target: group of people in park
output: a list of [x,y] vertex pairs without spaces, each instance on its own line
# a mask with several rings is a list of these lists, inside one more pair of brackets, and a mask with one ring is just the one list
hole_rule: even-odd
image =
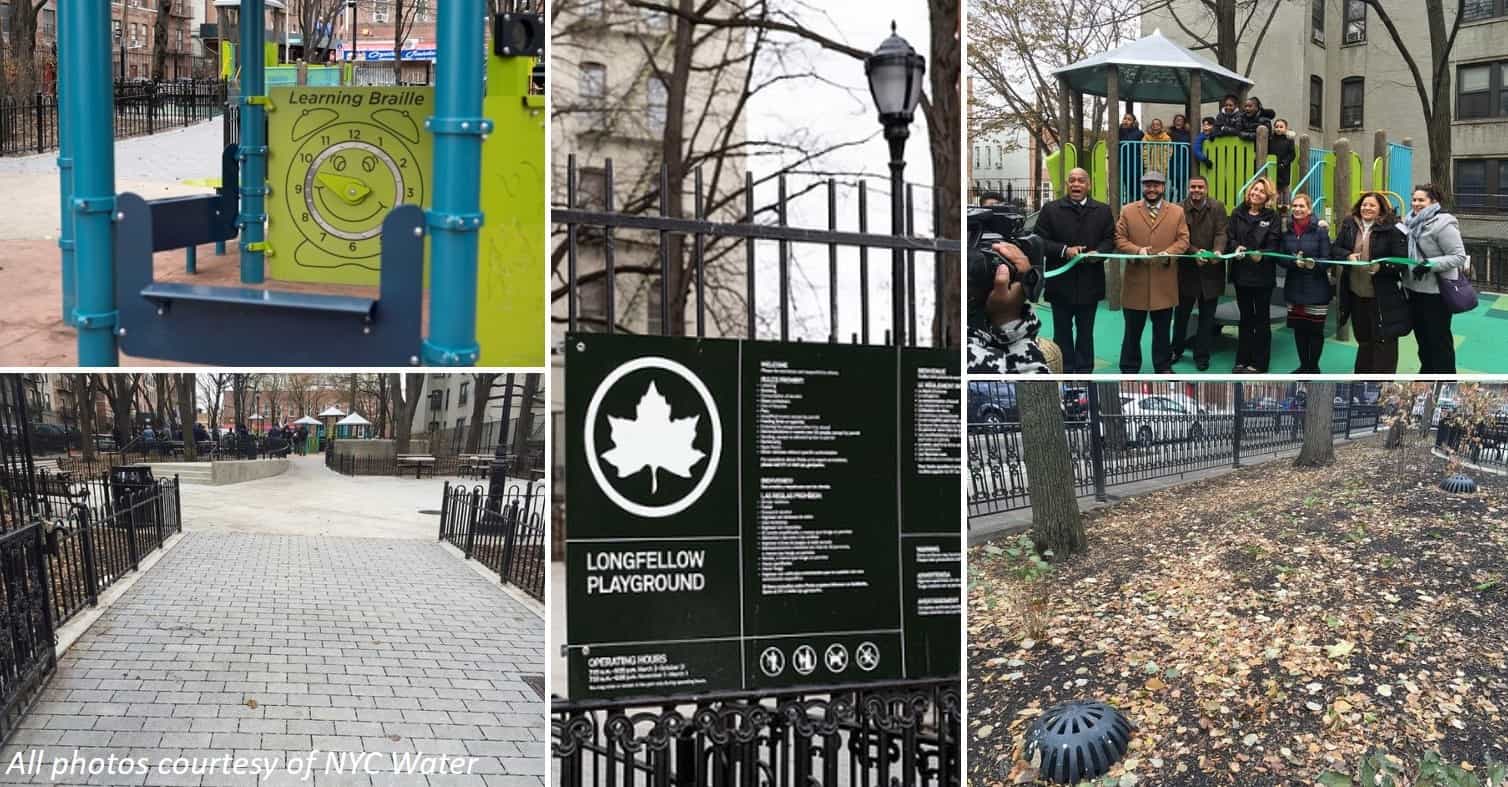
[[[1263,177],[1252,182],[1239,205],[1229,209],[1211,196],[1206,178],[1191,176],[1186,199],[1177,204],[1165,200],[1165,173],[1147,167],[1139,176],[1143,198],[1123,207],[1118,217],[1090,195],[1090,176],[1083,168],[1067,172],[1066,195],[1043,206],[1034,229],[1044,246],[1045,300],[1050,303],[1054,337],[1065,373],[1091,373],[1095,364],[1094,327],[1099,304],[1108,298],[1105,259],[1123,260],[1119,297],[1124,321],[1118,371],[1130,375],[1144,371],[1143,339],[1150,325],[1151,370],[1165,374],[1190,351],[1200,372],[1210,368],[1219,299],[1233,287],[1239,328],[1233,373],[1320,373],[1330,312],[1334,305],[1338,334],[1349,326],[1357,342],[1355,373],[1396,373],[1400,338],[1412,333],[1417,341],[1419,372],[1453,374],[1456,370],[1451,304],[1442,297],[1442,288],[1462,284],[1468,262],[1457,219],[1443,210],[1441,190],[1428,182],[1414,188],[1407,214],[1400,217],[1384,195],[1371,190],[1360,195],[1333,235],[1305,193],[1284,201],[1285,184]],[[970,327],[970,366],[976,372],[1048,371],[1030,346],[1038,321],[1029,303],[1017,303],[1014,292],[990,292],[985,311],[991,324]],[[1271,117],[1254,97],[1240,111],[1228,96],[1219,118],[1206,120],[1200,134],[1233,132],[1242,136]],[[1272,321],[1280,275],[1286,315],[1299,361],[1296,369],[1272,369]],[[1007,244],[997,248],[1015,267],[1025,263],[1025,257]],[[996,279],[1007,291],[1014,277]],[[1180,130],[1182,117],[1174,117],[1174,130]]]

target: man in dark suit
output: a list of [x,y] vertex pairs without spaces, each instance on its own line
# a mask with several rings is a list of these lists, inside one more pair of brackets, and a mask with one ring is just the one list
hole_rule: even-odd
[[[1067,195],[1044,206],[1039,213],[1035,228],[1037,236],[1043,239],[1045,267],[1049,270],[1065,265],[1082,252],[1114,252],[1115,222],[1108,205],[1089,198],[1089,173],[1077,167],[1067,174]],[[1096,258],[1084,258],[1068,271],[1047,280],[1045,298],[1051,307],[1053,320],[1053,339],[1062,352],[1064,373],[1088,373],[1093,371],[1095,363],[1093,332],[1098,305],[1107,296],[1103,260]]]
[[[1189,344],[1188,331],[1189,318],[1197,305],[1198,319],[1193,345],[1194,357],[1199,372],[1208,370],[1214,334],[1215,311],[1226,286],[1226,263],[1220,259],[1184,259],[1178,262],[1179,300],[1174,312],[1171,354],[1168,366],[1180,360]],[[1189,195],[1182,205],[1189,231],[1190,252],[1207,251],[1223,252],[1226,244],[1227,213],[1222,204],[1208,195],[1208,184],[1204,177],[1195,175],[1188,182]]]

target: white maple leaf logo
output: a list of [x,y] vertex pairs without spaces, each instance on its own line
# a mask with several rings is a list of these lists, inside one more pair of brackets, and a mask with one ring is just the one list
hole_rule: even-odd
[[673,419],[669,403],[652,380],[637,404],[634,419],[608,416],[613,447],[602,454],[602,458],[612,464],[620,480],[648,467],[650,472],[652,493],[657,492],[657,471],[664,470],[682,478],[690,478],[692,466],[705,456],[704,452],[692,447],[700,415]]

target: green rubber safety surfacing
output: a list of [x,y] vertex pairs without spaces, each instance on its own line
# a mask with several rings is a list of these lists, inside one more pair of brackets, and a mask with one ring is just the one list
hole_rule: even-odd
[[[1452,316],[1452,329],[1455,339],[1458,374],[1491,374],[1508,372],[1508,358],[1503,357],[1502,348],[1508,339],[1508,296],[1482,293],[1478,307],[1470,312]],[[1107,303],[1101,302],[1096,315],[1094,333],[1095,373],[1119,373],[1119,358],[1124,326],[1123,313],[1109,310]],[[1343,342],[1335,338],[1335,316],[1332,311],[1325,330],[1326,342],[1320,361],[1321,372],[1328,374],[1351,374],[1354,369],[1357,347],[1354,340]],[[1299,364],[1293,333],[1283,322],[1272,326],[1272,352],[1269,373],[1286,374],[1295,370]],[[1237,346],[1235,326],[1227,326],[1213,341],[1209,370],[1201,374],[1229,374],[1234,364]],[[1417,373],[1420,366],[1414,336],[1400,337],[1398,374]],[[1045,302],[1033,306],[1042,322],[1042,336],[1054,339],[1051,306]],[[1150,320],[1142,339],[1142,373],[1153,373]],[[1178,374],[1198,375],[1191,346],[1171,369]],[[1197,322],[1197,307],[1190,317],[1190,322]],[[1221,298],[1222,305],[1233,299]]]

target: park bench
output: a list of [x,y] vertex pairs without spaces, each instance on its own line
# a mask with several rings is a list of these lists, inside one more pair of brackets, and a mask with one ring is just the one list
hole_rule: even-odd
[[412,467],[415,472],[415,478],[420,479],[426,467],[433,478],[436,458],[427,455],[401,454],[397,456],[397,465],[401,475],[405,468]]
[[463,477],[475,477],[479,479],[485,478],[490,474],[494,458],[492,454],[470,454],[460,457],[460,472]]

